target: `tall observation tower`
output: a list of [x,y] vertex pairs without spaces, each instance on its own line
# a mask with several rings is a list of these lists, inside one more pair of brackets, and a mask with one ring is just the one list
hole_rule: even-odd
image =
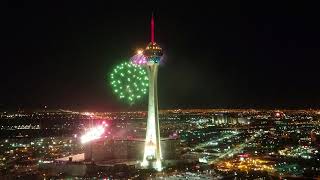
[[157,84],[157,79],[159,63],[163,54],[161,47],[155,42],[154,37],[154,18],[152,14],[151,23],[151,41],[143,52],[143,54],[146,58],[146,67],[148,72],[149,80],[149,97],[147,126],[144,153],[143,161],[141,166],[154,168],[160,171],[162,169],[161,160],[162,158],[160,140],[160,132],[158,111],[158,107]]

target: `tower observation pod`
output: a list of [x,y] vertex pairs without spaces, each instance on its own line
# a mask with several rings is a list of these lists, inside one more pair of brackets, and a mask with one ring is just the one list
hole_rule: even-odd
[[143,52],[143,54],[146,58],[146,62],[145,66],[146,66],[149,78],[149,91],[148,110],[148,114],[146,136],[145,143],[143,160],[141,165],[144,167],[148,167],[153,168],[159,171],[163,170],[162,169],[162,165],[161,161],[162,159],[160,139],[160,131],[159,122],[158,107],[157,84],[157,79],[159,63],[163,54],[161,47],[155,42],[154,37],[154,18],[152,15],[151,22],[151,42],[147,46]]

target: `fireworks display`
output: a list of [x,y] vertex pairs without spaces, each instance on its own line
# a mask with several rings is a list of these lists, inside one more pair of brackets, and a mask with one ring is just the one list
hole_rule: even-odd
[[110,75],[111,85],[115,94],[117,94],[120,98],[124,100],[130,104],[134,104],[137,100],[141,98],[145,95],[147,94],[148,86],[148,78],[146,70],[142,67],[131,62],[124,62],[115,67]]
[[81,137],[81,143],[83,144],[91,141],[94,140],[101,138],[101,137],[105,131],[104,126],[100,125],[99,126],[91,128],[83,135]]
[[147,59],[146,58],[143,54],[143,50],[138,50],[136,55],[135,55],[130,59],[133,64],[139,65],[143,65],[147,63]]

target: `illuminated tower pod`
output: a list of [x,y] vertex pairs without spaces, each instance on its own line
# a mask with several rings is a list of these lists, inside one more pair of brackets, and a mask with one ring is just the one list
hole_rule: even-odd
[[154,19],[152,15],[151,24],[151,41],[146,48],[143,53],[147,60],[146,67],[148,72],[149,80],[149,97],[147,126],[144,153],[143,161],[142,162],[142,166],[147,167],[151,167],[160,170],[162,169],[161,160],[162,158],[160,140],[160,129],[159,125],[158,106],[157,85],[157,81],[158,69],[159,63],[163,54],[162,49],[158,46],[154,40]]

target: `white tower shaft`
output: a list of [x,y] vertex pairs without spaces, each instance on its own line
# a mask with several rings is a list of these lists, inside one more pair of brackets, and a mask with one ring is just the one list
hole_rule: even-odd
[[159,124],[158,105],[157,86],[158,64],[156,63],[149,63],[146,67],[148,72],[149,80],[149,96],[148,115],[145,146],[142,166],[151,166],[157,170],[161,170],[161,158],[162,160],[160,141],[160,129]]

